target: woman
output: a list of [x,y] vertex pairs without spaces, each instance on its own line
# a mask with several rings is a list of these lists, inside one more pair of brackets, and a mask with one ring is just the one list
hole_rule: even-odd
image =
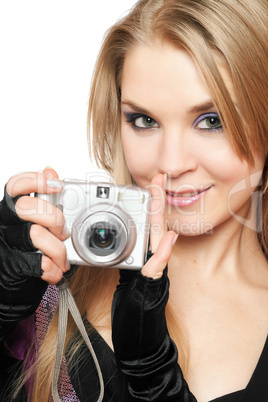
[[[96,66],[89,105],[89,117],[93,130],[93,152],[97,161],[121,184],[135,183],[142,187],[149,187],[153,195],[150,244],[153,255],[139,274],[122,273],[113,308],[113,339],[119,372],[108,344],[112,347],[110,318],[113,293],[119,277],[119,271],[80,267],[70,278],[69,284],[86,325],[92,324],[91,336],[101,347],[95,350],[104,374],[106,400],[189,400],[208,401],[268,400],[268,390],[263,381],[267,367],[268,295],[267,232],[267,91],[268,87],[267,64],[268,47],[267,34],[268,4],[263,0],[183,0],[139,1],[128,16],[111,28],[104,41]],[[53,208],[43,214],[35,214],[44,206],[41,201],[27,197],[13,198],[33,191],[48,192],[61,191],[56,172],[47,168],[43,174],[28,174],[11,178],[6,189],[19,218],[36,223],[21,233],[30,233],[31,242],[46,255],[41,257],[28,252],[23,272],[30,276],[29,267],[46,282],[55,285],[69,267],[62,242],[68,235],[64,229],[64,219],[60,211]],[[98,390],[96,374],[70,319],[67,331],[66,356],[62,366],[59,386],[62,400],[67,391],[73,400],[97,400]],[[46,337],[39,335],[38,364],[31,397],[33,401],[49,400],[55,355],[58,314],[53,313]],[[44,291],[43,282],[35,278],[36,295],[28,295],[27,313],[19,314],[12,303],[15,318],[5,323],[4,339],[13,330],[17,321],[33,313]],[[21,245],[21,240],[2,229],[2,235],[8,245]],[[1,221],[6,227],[15,217],[4,218],[2,212]],[[168,297],[167,262],[170,285],[170,293],[165,315],[165,305]],[[22,258],[13,252],[12,267],[17,268],[15,262]],[[53,310],[53,295],[44,307]],[[17,292],[25,295],[16,281]],[[1,303],[10,307],[2,297]],[[29,238],[25,247],[29,248]],[[67,375],[67,365],[71,381]]]

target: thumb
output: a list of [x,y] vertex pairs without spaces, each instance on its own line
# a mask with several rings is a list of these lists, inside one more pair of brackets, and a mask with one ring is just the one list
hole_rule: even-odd
[[168,263],[171,256],[173,247],[178,237],[177,233],[173,231],[168,231],[162,238],[154,254],[144,266],[141,271],[144,276],[156,279],[161,277],[165,268]]

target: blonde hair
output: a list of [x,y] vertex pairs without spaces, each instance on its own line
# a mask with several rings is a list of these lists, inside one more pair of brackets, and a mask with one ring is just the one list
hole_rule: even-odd
[[[182,47],[188,52],[199,67],[209,88],[231,143],[239,156],[253,165],[253,150],[267,154],[268,137],[267,132],[268,123],[267,100],[268,88],[268,4],[266,0],[140,0],[128,15],[114,25],[107,33],[97,60],[92,81],[88,112],[88,129],[91,153],[99,165],[111,174],[117,183],[130,184],[132,179],[125,162],[121,143],[120,122],[120,89],[123,66],[126,55],[132,48],[160,40]],[[95,286],[101,288],[101,278],[113,275],[112,270],[98,270],[88,267],[79,269],[70,285],[82,314],[90,303],[95,303],[99,293],[91,293]],[[46,375],[52,371],[54,355],[51,351],[57,329],[57,316],[56,314],[41,349],[38,364],[38,371],[33,400],[39,402],[51,386],[51,382]],[[267,162],[264,168],[261,186],[262,194],[262,229],[259,234],[259,241],[267,257],[268,254],[267,241],[268,234]],[[167,316],[170,332],[180,351],[180,363],[186,367],[183,350],[183,337],[174,320],[171,309],[167,309]],[[226,86],[218,66],[220,62],[230,76],[233,88],[233,94]],[[67,342],[72,338],[73,326],[70,322],[67,338]],[[95,325],[101,317],[95,317],[91,322]],[[107,303],[111,303],[111,297],[106,298]],[[45,380],[41,383],[39,372]],[[45,355],[49,349],[49,360]],[[91,295],[90,302],[87,295]]]

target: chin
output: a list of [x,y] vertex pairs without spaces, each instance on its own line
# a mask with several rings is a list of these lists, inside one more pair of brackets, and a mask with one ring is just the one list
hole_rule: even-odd
[[190,237],[192,237],[207,234],[205,235],[209,235],[213,233],[213,227],[212,223],[208,222],[203,218],[199,218],[194,221],[190,221],[180,220],[178,217],[177,219],[171,220],[167,220],[167,227],[169,230],[173,230],[180,235]]

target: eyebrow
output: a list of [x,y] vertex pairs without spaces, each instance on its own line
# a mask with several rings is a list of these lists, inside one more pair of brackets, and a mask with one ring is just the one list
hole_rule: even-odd
[[213,108],[215,108],[215,104],[210,100],[210,101],[203,103],[199,103],[201,104],[192,107],[187,110],[188,113],[192,114],[196,113],[205,112]]
[[125,100],[127,101],[121,101],[121,105],[125,105],[130,107],[131,108],[136,112],[147,115],[150,115],[150,112],[146,109],[142,107],[131,101]]
[[[192,114],[203,112],[205,112],[213,108],[215,108],[215,104],[211,101],[213,100],[209,100],[209,101],[193,106],[188,109],[187,108],[187,113]],[[128,106],[133,109],[133,110],[142,114],[148,115],[152,114],[148,110],[142,107],[131,101],[127,100],[123,101],[121,101],[121,105],[125,105]]]

